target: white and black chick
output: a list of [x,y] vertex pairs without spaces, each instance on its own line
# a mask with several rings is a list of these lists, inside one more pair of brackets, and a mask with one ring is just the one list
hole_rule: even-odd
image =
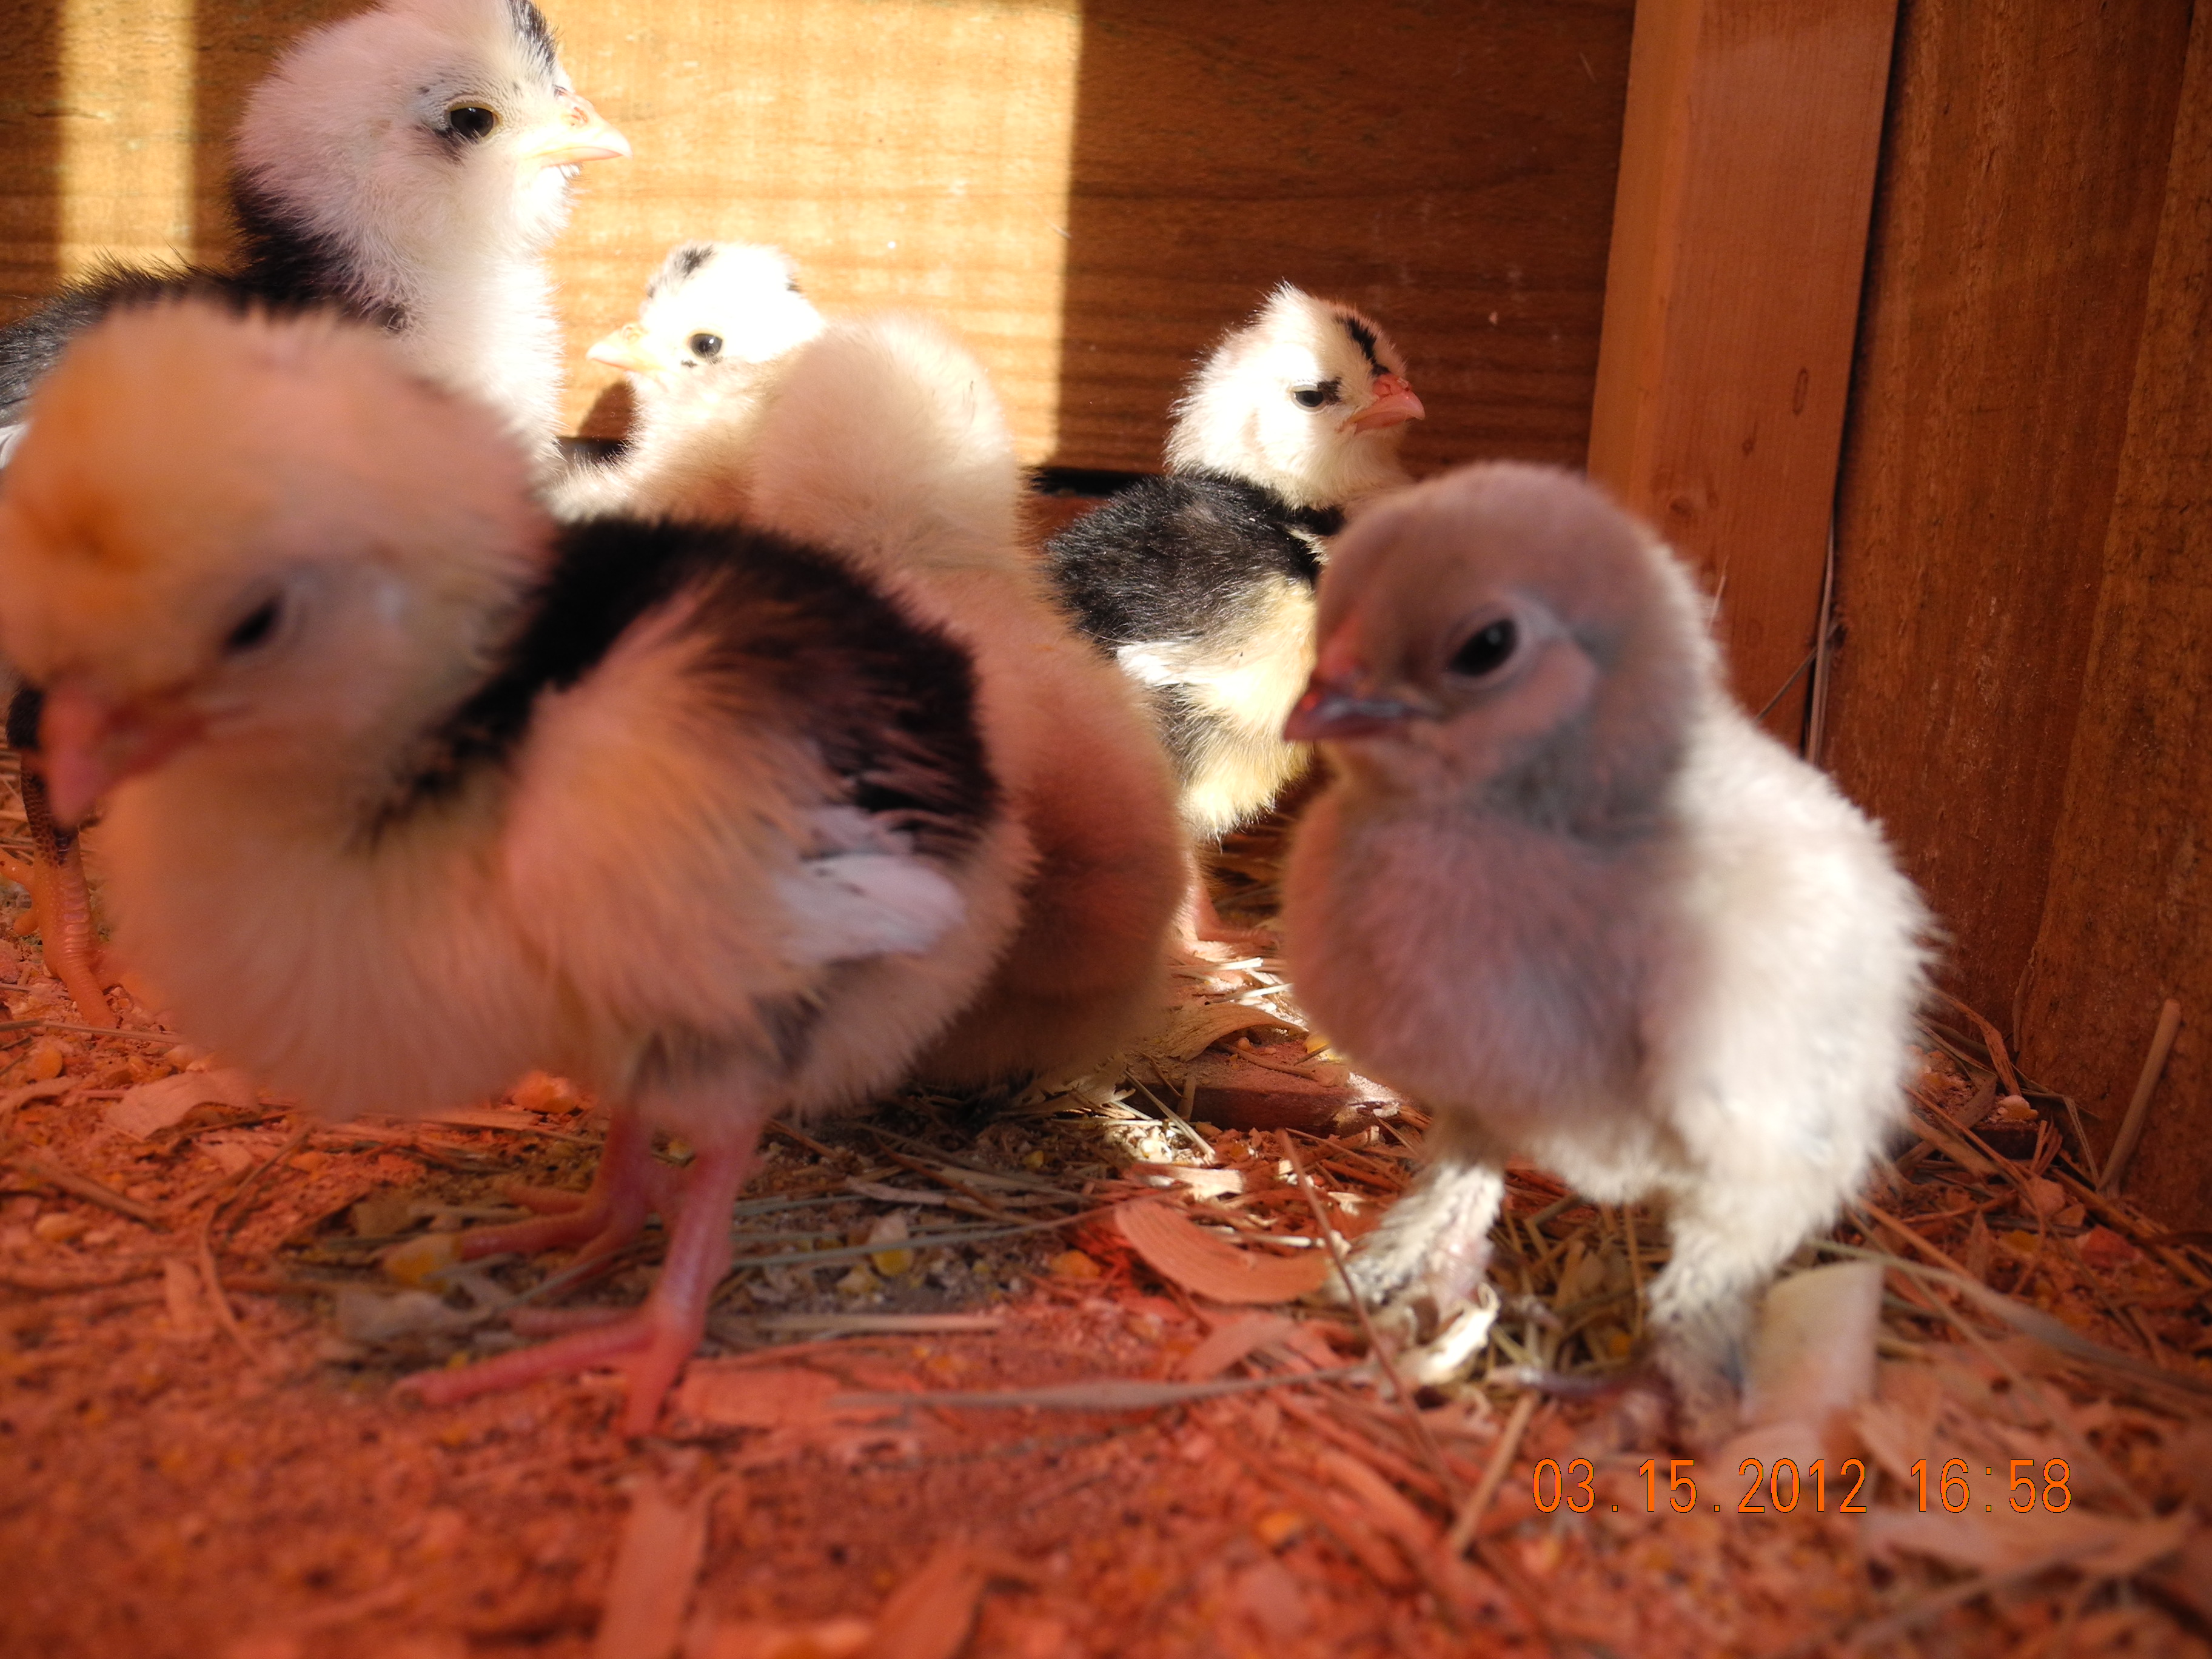
[[[900,1081],[980,993],[1014,934],[1034,854],[1006,792],[970,652],[845,556],[736,526],[603,519],[560,527],[535,497],[527,456],[487,410],[413,374],[379,331],[328,315],[267,316],[191,298],[122,309],[82,335],[41,385],[0,507],[0,644],[45,694],[40,743],[57,817],[65,826],[112,787],[105,849],[119,938],[189,1034],[331,1115],[425,1112],[483,1097],[536,1067],[578,1079],[609,1104],[613,1121],[592,1193],[572,1212],[458,1237],[463,1255],[569,1244],[600,1255],[635,1236],[651,1206],[672,1211],[667,1266],[632,1316],[413,1385],[439,1401],[601,1364],[629,1374],[628,1428],[649,1431],[730,1257],[729,1211],[765,1121],[857,1106]],[[654,1131],[696,1149],[673,1202],[661,1193]],[[940,512],[931,478],[900,491],[920,534]]]
[[1177,404],[1166,451],[1169,472],[1123,491],[1054,538],[1046,551],[1055,584],[1082,629],[1147,691],[1179,780],[1182,817],[1194,838],[1214,838],[1261,814],[1309,763],[1307,746],[1285,742],[1281,729],[1312,665],[1315,585],[1330,540],[1354,502],[1408,481],[1396,454],[1405,423],[1424,414],[1395,343],[1363,313],[1285,284],[1216,347]]
[[252,91],[234,142],[229,192],[240,246],[238,262],[228,270],[100,268],[0,334],[0,426],[18,422],[24,400],[74,333],[116,305],[203,289],[246,295],[271,307],[330,305],[391,331],[419,371],[499,409],[517,435],[550,461],[559,411],[562,345],[541,253],[566,221],[571,181],[580,162],[628,155],[629,143],[574,91],[543,15],[527,0],[386,0],[386,3],[313,31],[292,46]]

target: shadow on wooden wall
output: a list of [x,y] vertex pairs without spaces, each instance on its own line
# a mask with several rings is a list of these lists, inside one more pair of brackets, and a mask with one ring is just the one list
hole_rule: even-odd
[[[2108,7],[2092,0],[1911,0],[1899,46],[1838,508],[1838,599],[1849,636],[1838,658],[1828,751],[1838,782],[1881,818],[1948,931],[1948,973],[1958,992],[2010,1031],[2038,1079],[2097,1115],[2091,1138],[2109,1147],[2166,996],[2180,998],[2185,1018],[2129,1191],[2177,1225],[2212,1225],[2212,1139],[2203,1120],[2212,1053],[2196,1030],[2212,1016],[2212,877],[2195,846],[2207,796],[2199,723],[2207,655],[2201,544],[2212,407],[2201,370],[2205,203],[2212,195],[2203,119],[2212,20],[2185,0]],[[2200,117],[2178,129],[2187,63]]]
[[1633,14],[1631,0],[1491,0],[1456,6],[1389,0],[1351,6],[1317,0],[1091,0],[1085,7],[1069,195],[1058,465],[1132,471],[1158,469],[1170,402],[1195,360],[1281,280],[1368,308],[1405,349],[1430,415],[1409,436],[1408,459],[1419,471],[1488,455],[1581,465],[1587,441]]
[[0,175],[0,322],[14,319],[51,289],[56,280],[60,201],[57,181],[61,162],[62,94],[60,8],[51,5],[16,3],[0,8],[0,28],[6,29],[7,50],[0,54],[0,152],[8,161]]
[[226,193],[230,139],[244,111],[246,96],[283,52],[313,27],[350,15],[362,8],[353,0],[198,0],[192,86],[191,219],[195,257],[216,261],[226,258],[234,241]]

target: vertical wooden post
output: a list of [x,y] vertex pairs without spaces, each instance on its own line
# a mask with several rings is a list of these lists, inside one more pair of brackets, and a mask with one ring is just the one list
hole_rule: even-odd
[[2212,336],[2212,12],[2200,4],[2194,15],[2087,661],[2042,919],[2021,1006],[2023,1059],[2040,1081],[2074,1096],[2101,1121],[2097,1138],[2110,1148],[2166,998],[2180,1001],[2180,1029],[2149,1109],[2128,1187],[2130,1196],[2179,1228],[2212,1226],[2212,861],[2206,859],[2207,802],[2212,802],[2212,749],[2203,736],[2212,699],[2212,359],[2204,344]]
[[1820,606],[1896,12],[1896,0],[1641,0],[1637,13],[1589,453],[1589,472],[1703,568],[1720,599],[1721,629],[1737,695],[1755,711],[1774,700],[1768,728],[1794,744],[1802,733]]

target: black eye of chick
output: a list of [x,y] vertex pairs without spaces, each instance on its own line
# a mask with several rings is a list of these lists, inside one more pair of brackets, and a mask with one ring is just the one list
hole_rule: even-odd
[[711,360],[718,356],[723,349],[723,339],[715,334],[702,331],[690,336],[687,344],[693,353],[702,359]]
[[500,118],[496,112],[483,106],[465,104],[454,106],[447,112],[448,128],[453,134],[472,142],[481,142],[498,126]]
[[1301,407],[1310,410],[1317,410],[1339,401],[1340,394],[1338,381],[1332,380],[1314,386],[1292,388],[1293,398]]
[[1480,678],[1495,672],[1511,659],[1518,642],[1518,629],[1513,619],[1503,617],[1476,631],[1461,645],[1447,665],[1453,674],[1468,678]]
[[247,653],[266,642],[275,632],[280,614],[280,602],[272,597],[257,607],[235,625],[225,640],[223,648],[227,655],[237,655]]

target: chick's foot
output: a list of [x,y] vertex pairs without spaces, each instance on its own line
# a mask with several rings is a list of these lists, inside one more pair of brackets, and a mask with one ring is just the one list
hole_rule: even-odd
[[728,1215],[751,1162],[745,1150],[702,1151],[689,1171],[682,1206],[665,1264],[650,1297],[639,1310],[607,1324],[462,1369],[417,1374],[399,1386],[432,1405],[443,1405],[596,1367],[612,1367],[628,1378],[628,1399],[622,1424],[625,1433],[638,1437],[652,1432],[667,1391],[703,1334],[708,1303],[732,1255]]
[[1346,1266],[1351,1292],[1373,1310],[1426,1300],[1443,1320],[1453,1318],[1483,1283],[1489,1258],[1488,1234],[1503,1200],[1503,1171],[1490,1164],[1446,1159],[1431,1166],[1354,1250]]
[[670,1187],[652,1153],[650,1132],[633,1112],[622,1111],[612,1119],[590,1190],[583,1195],[532,1188],[509,1194],[529,1207],[549,1212],[538,1219],[473,1230],[461,1235],[456,1246],[459,1259],[471,1260],[496,1254],[532,1254],[546,1249],[580,1245],[580,1261],[598,1259],[628,1243],[642,1228],[648,1214],[668,1197]]
[[1228,945],[1237,948],[1274,955],[1279,949],[1279,944],[1267,926],[1249,927],[1228,921],[1220,915],[1202,876],[1194,878],[1186,901],[1181,923],[1186,938],[1195,944]]

